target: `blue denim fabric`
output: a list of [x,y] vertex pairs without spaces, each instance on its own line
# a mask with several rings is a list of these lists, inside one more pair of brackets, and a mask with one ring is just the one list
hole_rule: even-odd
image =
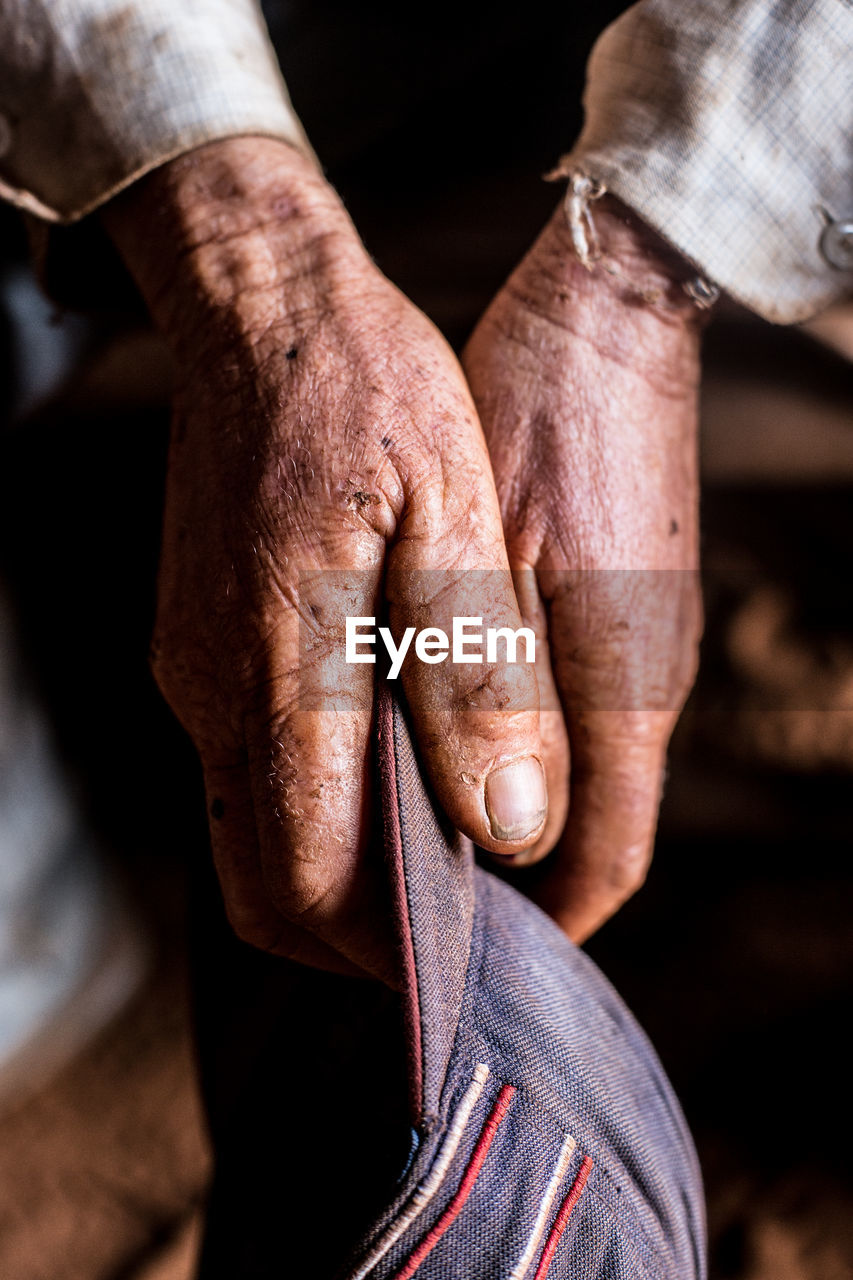
[[[227,940],[203,964],[210,1009],[199,1018],[204,1080],[218,1164],[199,1274],[201,1280],[278,1280],[305,1275],[314,1280],[394,1280],[455,1202],[496,1101],[507,1084],[515,1090],[458,1214],[411,1274],[414,1280],[534,1280],[550,1233],[581,1170],[593,1165],[552,1256],[546,1280],[704,1280],[703,1203],[699,1171],[685,1122],[653,1049],[610,984],[538,908],[476,863],[472,847],[443,825],[426,794],[403,716],[385,695],[379,709],[382,804],[386,820],[389,881],[394,885],[402,969],[410,980],[402,998],[377,984],[309,970]],[[457,1123],[466,1098],[472,1107],[463,1125]],[[470,1091],[479,1069],[479,1097]]]
[[543,1234],[522,1276],[534,1277],[547,1235],[586,1158],[593,1166],[547,1272],[549,1280],[697,1280],[705,1275],[703,1199],[696,1157],[680,1108],[649,1042],[607,980],[537,907],[474,863],[472,850],[443,831],[425,796],[402,714],[393,710],[393,769],[385,771],[385,803],[399,806],[403,870],[418,988],[408,1014],[419,1019],[422,1088],[421,1147],[391,1206],[362,1241],[348,1274],[357,1277],[428,1178],[479,1063],[490,1071],[439,1188],[398,1239],[364,1272],[374,1280],[392,1280],[451,1204],[499,1090],[508,1083],[516,1090],[462,1210],[416,1269],[417,1280],[507,1280],[523,1256],[567,1134],[577,1142],[546,1216]]

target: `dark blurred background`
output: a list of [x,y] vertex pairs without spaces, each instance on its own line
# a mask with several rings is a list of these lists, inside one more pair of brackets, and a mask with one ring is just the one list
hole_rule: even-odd
[[[703,422],[703,545],[707,623],[700,677],[674,740],[655,863],[646,888],[588,946],[653,1037],[693,1125],[706,1175],[714,1280],[840,1280],[853,1275],[848,1050],[853,942],[850,920],[853,744],[853,647],[850,588],[853,469],[853,309],[840,309],[805,328],[777,330],[725,303],[707,335]],[[147,669],[168,425],[169,363],[94,224],[59,235],[54,245],[56,303],[39,292],[17,214],[0,209],[0,398],[0,579],[6,612],[94,844],[106,853],[107,873],[146,941],[147,963],[134,996],[64,1068],[0,1106],[0,1274],[6,1280],[189,1280],[209,1164],[193,1073],[187,977],[188,884],[207,857],[203,798],[193,753],[157,694]],[[557,194],[540,177],[577,134],[583,65],[591,41],[619,4],[579,20],[536,3],[504,16],[485,4],[415,6],[402,26],[393,6],[270,4],[266,7],[297,109],[378,263],[460,345],[489,298],[549,216]]]

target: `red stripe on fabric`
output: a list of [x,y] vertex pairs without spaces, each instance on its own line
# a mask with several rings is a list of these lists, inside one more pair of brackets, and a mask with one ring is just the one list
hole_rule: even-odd
[[392,1280],[409,1280],[459,1215],[474,1186],[499,1127],[505,1116],[512,1098],[516,1090],[514,1086],[504,1084],[485,1124],[466,1168],[458,1189],[450,1203],[436,1223],[409,1257],[402,1269]]
[[390,871],[393,910],[403,979],[403,998],[408,1060],[408,1078],[410,1113],[416,1127],[421,1123],[423,1108],[423,1048],[418,983],[405,874],[399,803],[394,731],[393,701],[387,684],[384,680],[379,686],[377,713],[378,749],[386,855]]
[[573,1184],[562,1204],[545,1244],[535,1276],[533,1280],[545,1280],[561,1237],[564,1233],[573,1210],[584,1189],[593,1165],[591,1158],[587,1155],[583,1161]]

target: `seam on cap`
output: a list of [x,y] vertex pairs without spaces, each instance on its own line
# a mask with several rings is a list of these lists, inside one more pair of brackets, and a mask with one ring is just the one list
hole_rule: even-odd
[[550,1212],[577,1145],[576,1139],[572,1135],[567,1134],[561,1147],[554,1170],[544,1193],[534,1225],[523,1251],[506,1280],[523,1280],[542,1239]]
[[480,1098],[490,1074],[488,1064],[479,1063],[454,1115],[435,1162],[424,1180],[418,1187],[399,1217],[390,1225],[363,1262],[350,1276],[348,1280],[363,1280],[376,1266],[429,1204],[440,1189],[443,1179],[455,1156],[473,1110]]
[[446,1209],[409,1257],[401,1270],[395,1274],[394,1280],[410,1280],[462,1211],[476,1183],[498,1130],[505,1117],[516,1090],[516,1086],[504,1084],[485,1124],[466,1167],[456,1192]]
[[574,1208],[582,1194],[593,1165],[592,1158],[586,1156],[570,1189],[561,1206],[547,1239],[533,1280],[546,1280],[557,1247],[565,1231]]

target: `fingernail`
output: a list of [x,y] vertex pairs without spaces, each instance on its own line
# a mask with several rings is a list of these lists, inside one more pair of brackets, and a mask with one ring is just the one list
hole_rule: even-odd
[[488,776],[485,786],[485,799],[492,833],[495,838],[507,841],[515,841],[526,838],[540,827],[545,816],[547,805],[545,778],[541,764],[534,756],[497,769]]

